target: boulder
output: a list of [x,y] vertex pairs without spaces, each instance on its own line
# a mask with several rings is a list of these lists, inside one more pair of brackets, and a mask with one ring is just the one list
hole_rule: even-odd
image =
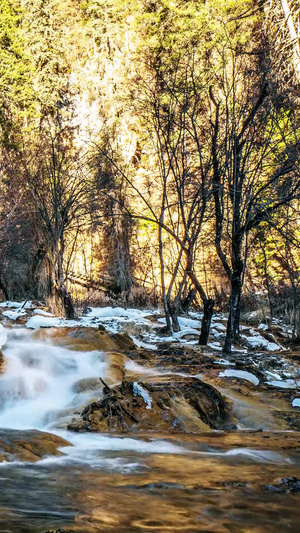
[[63,327],[65,328],[45,329],[40,329],[35,332],[34,336],[38,339],[43,339],[51,337],[52,342],[61,346],[78,351],[91,351],[93,350],[115,352],[119,351],[124,352],[130,352],[135,349],[135,345],[131,338],[128,335],[119,333],[114,334],[102,329],[75,327],[76,328]]
[[219,392],[211,386],[204,383],[197,379],[172,376],[171,380],[165,379],[159,382],[150,382],[146,380],[136,382],[124,381],[119,385],[110,388],[105,382],[102,398],[87,405],[79,417],[75,419],[68,425],[68,429],[73,431],[118,432],[156,431],[169,432],[201,432],[216,429],[234,428],[235,424],[230,413],[230,407]]
[[89,378],[84,378],[76,382],[74,386],[74,390],[76,393],[80,393],[88,391],[99,391],[99,393],[102,389],[102,385],[98,377],[91,377]]
[[38,461],[43,457],[50,455],[64,455],[58,448],[72,445],[69,442],[59,436],[36,430],[22,430],[0,429],[0,462],[9,462],[19,460],[33,463]]

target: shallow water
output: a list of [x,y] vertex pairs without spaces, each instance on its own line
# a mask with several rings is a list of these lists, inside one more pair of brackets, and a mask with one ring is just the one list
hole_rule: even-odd
[[238,444],[229,446],[222,435],[181,436],[152,435],[138,438],[132,435],[75,434],[59,429],[69,409],[79,407],[86,396],[76,393],[74,386],[79,379],[106,375],[105,354],[98,352],[75,352],[53,345],[48,341],[36,341],[28,330],[16,329],[11,331],[8,343],[4,350],[7,361],[6,373],[0,378],[0,396],[2,408],[0,414],[0,427],[21,429],[36,428],[54,432],[68,439],[74,445],[63,449],[64,456],[46,458],[35,464],[17,462],[0,464],[0,532],[39,532],[60,528],[83,532],[176,532],[188,533],[194,531],[238,532],[299,531],[300,515],[299,494],[278,494],[268,491],[265,486],[276,483],[276,479],[294,476],[300,477],[300,460],[297,448],[277,449],[267,440],[257,443],[244,432]]

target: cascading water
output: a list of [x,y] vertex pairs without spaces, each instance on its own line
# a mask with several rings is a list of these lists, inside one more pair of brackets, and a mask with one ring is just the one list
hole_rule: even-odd
[[[79,462],[88,463],[94,466],[103,466],[102,450],[131,450],[139,452],[163,453],[184,452],[182,448],[163,441],[157,441],[150,443],[139,440],[102,435],[80,434],[75,434],[66,430],[66,426],[74,415],[80,413],[85,405],[93,399],[98,399],[101,395],[100,379],[98,390],[81,390],[80,384],[84,380],[90,378],[96,380],[100,377],[105,378],[107,367],[106,356],[104,352],[94,351],[75,351],[51,344],[51,338],[42,341],[35,339],[35,335],[29,330],[24,328],[8,330],[8,339],[3,350],[5,357],[5,372],[0,378],[0,428],[7,429],[37,429],[54,433],[62,436],[75,446],[65,450],[64,462]],[[123,460],[125,467],[129,461]],[[55,457],[54,461],[62,461]]]
[[0,400],[1,404],[0,419],[0,427],[5,428],[27,429],[32,428],[44,429],[51,425],[58,424],[65,410],[69,407],[74,409],[82,404],[84,394],[76,394],[75,385],[80,379],[99,376],[105,377],[106,366],[105,354],[97,351],[81,352],[71,351],[59,346],[54,346],[50,342],[33,340],[31,331],[23,330],[12,330],[4,351],[6,362],[5,374],[0,377]]
[[[84,386],[91,377],[95,385],[98,377],[105,378],[108,365],[105,353],[97,351],[75,351],[52,344],[50,339],[42,340],[28,329],[16,327],[8,330],[8,339],[3,350],[5,357],[5,372],[0,377],[0,427],[8,430],[39,429],[62,436],[73,445],[64,448],[62,457],[46,457],[35,464],[14,461],[10,463],[0,462],[0,531],[12,533],[21,532],[39,533],[55,529],[85,533],[109,532],[126,533],[151,531],[158,532],[178,531],[185,533],[192,531],[218,531],[239,530],[242,522],[249,531],[282,531],[288,527],[290,531],[298,531],[299,514],[292,495],[285,496],[284,500],[274,499],[273,494],[261,491],[261,484],[272,483],[274,478],[300,475],[297,458],[267,449],[248,449],[244,438],[233,450],[219,445],[222,436],[189,436],[162,439],[152,433],[146,438],[85,433],[81,434],[69,432],[65,428],[70,418],[92,399],[99,397],[102,389],[92,390]],[[142,374],[144,368],[129,362],[128,366]],[[151,375],[159,374],[156,369],[151,369]],[[0,337],[6,337],[0,327]]]

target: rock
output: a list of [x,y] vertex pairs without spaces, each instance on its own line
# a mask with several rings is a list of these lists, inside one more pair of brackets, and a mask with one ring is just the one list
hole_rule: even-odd
[[289,494],[290,493],[294,494],[296,493],[300,493],[300,479],[296,477],[292,476],[292,477],[282,479],[273,485],[268,485],[264,486],[265,489],[272,492]]
[[[113,387],[103,387],[103,398],[98,401],[90,403],[82,412],[80,417],[74,420],[68,425],[68,429],[73,431],[118,432],[133,432],[146,430],[170,432],[200,432],[235,427],[230,411],[229,405],[218,391],[211,386],[203,383],[197,379],[189,378],[180,379],[176,376],[172,376],[172,382],[165,378],[162,382],[150,383],[145,380],[138,382],[139,388],[133,381],[123,381],[121,385]],[[140,395],[137,390],[141,391]]]
[[102,330],[91,328],[81,328],[83,327],[70,328],[66,327],[47,330],[43,329],[38,330],[34,333],[35,338],[42,339],[51,337],[51,339],[54,343],[65,347],[69,349],[80,351],[92,351],[92,350],[116,352],[118,351],[129,352],[136,348],[134,343],[128,335],[119,333],[113,334]]
[[74,386],[74,390],[77,394],[78,393],[89,391],[102,391],[102,385],[99,379],[100,378],[92,377],[90,378],[84,378],[78,381]]
[[282,411],[278,411],[274,413],[274,415],[278,421],[278,424],[283,421],[286,425],[287,428],[294,431],[299,431],[300,429],[300,412]]
[[0,373],[1,375],[4,371],[5,363],[5,358],[3,353],[0,349]]
[[106,378],[106,382],[110,385],[118,383],[121,383],[124,378],[125,369],[125,365],[128,360],[128,357],[122,353],[116,352],[109,352],[106,357],[107,365]]
[[20,460],[34,463],[41,459],[42,457],[50,455],[64,455],[58,448],[72,445],[69,442],[62,438],[53,434],[48,433],[36,430],[22,430],[0,429],[0,462],[6,461],[11,462],[11,461]]
[[42,532],[45,533],[75,533],[75,531],[74,530],[66,529],[59,529],[55,530],[49,530]]

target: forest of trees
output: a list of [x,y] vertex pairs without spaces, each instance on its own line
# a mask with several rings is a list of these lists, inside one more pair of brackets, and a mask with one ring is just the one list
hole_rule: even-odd
[[52,310],[73,319],[77,307],[90,304],[163,305],[168,333],[179,330],[178,315],[197,305],[204,310],[199,344],[206,344],[215,309],[229,313],[224,351],[228,352],[239,337],[241,313],[258,309],[266,321],[281,318],[292,324],[294,339],[300,338],[300,25],[298,0],[64,0],[2,0],[0,8],[0,288],[3,299],[37,299],[45,301]]

